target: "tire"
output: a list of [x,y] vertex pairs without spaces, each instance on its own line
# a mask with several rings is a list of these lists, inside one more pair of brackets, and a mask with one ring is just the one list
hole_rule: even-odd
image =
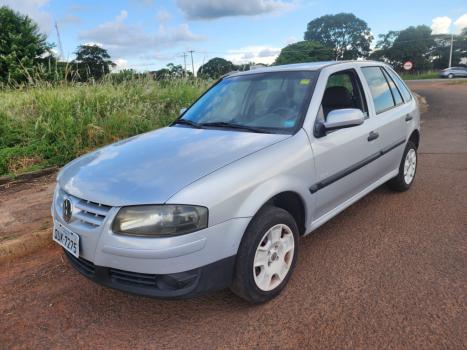
[[451,79],[455,76],[452,74],[448,74],[448,78]]
[[[266,206],[258,212],[247,227],[237,254],[234,277],[231,289],[235,294],[252,303],[263,303],[272,299],[278,295],[286,285],[294,269],[297,260],[299,235],[298,226],[290,213],[280,208],[272,206]],[[277,244],[276,242],[277,237],[281,237]],[[254,267],[255,262],[258,266]]]
[[[408,141],[405,149],[403,155],[399,168],[399,172],[397,176],[390,180],[387,184],[390,189],[394,191],[401,192],[407,191],[413,183],[415,178],[418,161],[417,148],[415,144],[411,141]],[[406,160],[408,163],[409,168],[406,169]],[[409,166],[412,165],[412,167]]]

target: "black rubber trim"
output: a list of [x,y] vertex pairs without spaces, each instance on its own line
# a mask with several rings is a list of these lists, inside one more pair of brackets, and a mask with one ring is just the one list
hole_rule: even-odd
[[232,283],[235,263],[236,255],[209,264],[192,270],[178,273],[168,274],[146,274],[120,270],[102,266],[96,265],[89,261],[82,258],[77,258],[64,250],[66,256],[73,267],[84,276],[101,285],[133,294],[162,299],[182,299],[194,297],[209,292],[215,291],[229,287]]
[[379,158],[385,154],[398,147],[407,141],[404,139],[394,144],[389,146],[370,156],[335,174],[334,174],[315,184],[310,187],[309,191],[313,194],[352,173],[358,170]]

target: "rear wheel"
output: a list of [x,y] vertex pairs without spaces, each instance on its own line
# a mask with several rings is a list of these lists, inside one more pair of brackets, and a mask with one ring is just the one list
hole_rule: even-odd
[[402,192],[408,190],[412,184],[414,180],[416,172],[417,162],[417,148],[413,142],[409,141],[406,146],[403,155],[399,168],[399,172],[397,176],[389,181],[387,184],[389,188],[395,191]]
[[278,295],[287,283],[295,266],[298,250],[298,228],[293,216],[283,209],[271,206],[267,206],[259,211],[257,215],[253,218],[244,235],[237,255],[234,279],[231,289],[234,293],[252,303],[260,303],[268,301]]

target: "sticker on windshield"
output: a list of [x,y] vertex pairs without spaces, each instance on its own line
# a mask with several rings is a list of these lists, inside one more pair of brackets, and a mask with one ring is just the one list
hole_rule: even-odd
[[301,85],[308,85],[310,81],[310,79],[301,79],[300,82]]
[[293,120],[287,120],[283,122],[283,126],[289,128],[294,126],[295,125],[295,121]]

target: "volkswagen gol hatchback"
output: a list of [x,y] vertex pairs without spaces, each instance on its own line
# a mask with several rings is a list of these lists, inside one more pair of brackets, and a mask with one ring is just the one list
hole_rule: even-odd
[[415,177],[419,139],[419,110],[409,89],[389,66],[376,62],[323,62],[273,67],[231,74],[221,79],[168,127],[143,134],[108,146],[74,160],[60,171],[53,201],[54,240],[63,246],[71,264],[86,277],[106,286],[142,295],[165,298],[187,297],[226,287],[252,303],[264,302],[278,295],[287,283],[296,263],[300,239],[382,184],[387,183],[392,190],[401,191],[409,189]]

